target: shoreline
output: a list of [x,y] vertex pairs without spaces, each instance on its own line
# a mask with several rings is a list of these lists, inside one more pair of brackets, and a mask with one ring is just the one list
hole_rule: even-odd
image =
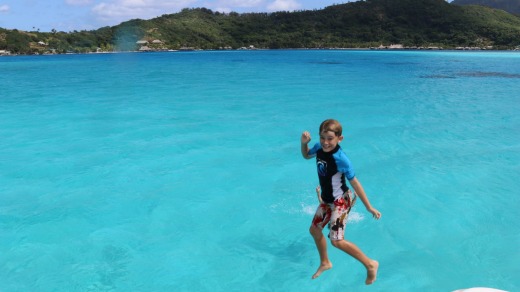
[[67,55],[80,55],[103,54],[113,54],[136,53],[176,53],[200,51],[245,51],[288,50],[335,50],[368,51],[449,51],[451,52],[456,51],[503,52],[520,52],[520,48],[510,49],[498,49],[474,47],[463,47],[449,48],[445,49],[441,47],[383,47],[378,47],[348,48],[337,47],[323,48],[282,48],[278,49],[264,48],[248,48],[226,49],[180,49],[158,50],[153,50],[141,51],[137,50],[131,51],[104,51],[81,53],[72,52],[62,53],[23,54],[13,54],[8,51],[4,51],[0,50],[0,57],[29,56],[44,56]]

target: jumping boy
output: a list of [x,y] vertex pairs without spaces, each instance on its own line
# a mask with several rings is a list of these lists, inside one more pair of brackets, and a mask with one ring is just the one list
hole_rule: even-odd
[[[344,230],[348,214],[357,195],[376,220],[382,216],[378,210],[372,207],[365,193],[361,184],[356,177],[351,162],[338,144],[343,140],[341,124],[337,120],[329,119],[322,122],[319,129],[320,141],[309,150],[308,143],[312,140],[308,131],[303,132],[301,138],[301,153],[306,160],[315,156],[321,190],[321,202],[317,209],[310,228],[310,232],[314,240],[320,256],[320,265],[311,279],[319,277],[322,272],[332,268],[327,252],[327,243],[322,231],[329,221],[331,223],[329,237],[333,246],[345,252],[356,259],[364,265],[367,271],[367,277],[365,283],[369,285],[375,282],[379,263],[375,260],[369,258],[354,244],[344,239]],[[356,192],[351,192],[346,183],[345,177]]]

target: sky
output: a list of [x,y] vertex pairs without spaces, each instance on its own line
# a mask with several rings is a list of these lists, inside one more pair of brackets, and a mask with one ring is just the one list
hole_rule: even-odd
[[356,0],[0,0],[0,28],[15,29],[27,31],[34,31],[49,32],[53,30],[68,32],[86,30],[94,30],[106,26],[113,26],[131,19],[150,19],[166,14],[176,13],[185,8],[191,8],[204,7],[216,11],[228,13],[232,11],[240,13],[249,12],[264,12],[287,11],[320,9],[335,4],[350,2]]

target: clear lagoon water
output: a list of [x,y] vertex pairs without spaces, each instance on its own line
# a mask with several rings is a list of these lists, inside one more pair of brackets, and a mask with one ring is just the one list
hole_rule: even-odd
[[[273,51],[232,51],[1,57],[0,65],[0,291],[332,291],[443,291],[482,286],[518,292],[520,285],[520,52],[318,51]],[[318,202],[314,190],[318,182],[314,162],[300,158],[299,139],[302,131],[309,130],[315,143],[320,121],[333,117],[343,123],[345,139],[342,143],[373,205],[383,213],[381,220],[373,220],[360,203],[352,210],[345,236],[381,263],[376,284],[364,286],[365,270],[358,262],[328,245],[334,268],[315,280],[310,279],[320,262],[308,228]]]

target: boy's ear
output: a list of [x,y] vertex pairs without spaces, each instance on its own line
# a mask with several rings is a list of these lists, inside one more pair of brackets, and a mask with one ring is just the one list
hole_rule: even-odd
[[343,139],[344,138],[343,135],[342,135],[338,137],[339,142],[341,142]]

